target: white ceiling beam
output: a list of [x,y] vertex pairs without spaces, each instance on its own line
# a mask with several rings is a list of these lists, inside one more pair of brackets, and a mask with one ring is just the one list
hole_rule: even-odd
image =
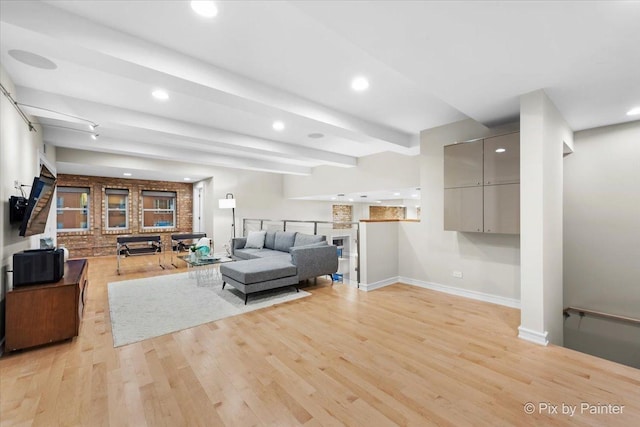
[[200,151],[221,152],[233,152],[239,156],[250,154],[255,157],[261,154],[272,158],[281,157],[291,160],[299,159],[333,166],[352,167],[358,165],[355,157],[330,152],[236,133],[152,115],[140,112],[53,94],[29,88],[17,87],[20,102],[74,115],[82,114],[87,118],[100,124],[99,131],[107,135],[110,129],[136,129],[154,141],[154,132],[182,140],[187,139],[194,143],[201,145]]
[[54,146],[87,150],[87,141],[91,142],[90,151],[128,155],[135,157],[139,157],[166,160],[173,160],[198,164],[286,174],[307,175],[311,174],[311,168],[252,159],[221,155],[213,153],[188,151],[172,147],[160,147],[144,143],[134,143],[100,136],[98,140],[91,139],[90,134],[76,131],[50,127],[45,126],[43,130],[43,138],[45,142]]
[[[312,121],[323,129],[330,129],[332,134],[362,142],[381,143],[393,151],[412,149],[416,140],[410,134],[364,120],[329,108],[301,97],[236,74],[180,53],[113,30],[49,5],[38,2],[10,2],[4,5],[3,21],[50,38],[49,47],[54,55],[74,63],[144,82],[156,82],[164,85],[169,89],[258,114],[268,114],[276,117],[287,114]],[[43,8],[50,19],[44,20],[38,18],[44,13]]]

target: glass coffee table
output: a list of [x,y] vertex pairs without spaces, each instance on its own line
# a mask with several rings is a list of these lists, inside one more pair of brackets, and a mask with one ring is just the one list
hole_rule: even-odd
[[201,256],[199,257],[194,254],[190,254],[186,255],[176,257],[182,260],[188,265],[188,278],[195,278],[198,286],[203,286],[209,284],[213,284],[214,279],[220,279],[220,274],[216,266],[222,263],[234,261],[233,259],[228,257]]

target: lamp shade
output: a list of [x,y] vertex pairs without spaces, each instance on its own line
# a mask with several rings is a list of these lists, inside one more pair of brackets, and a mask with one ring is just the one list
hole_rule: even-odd
[[226,199],[219,199],[219,208],[222,209],[231,209],[236,207],[236,203],[235,199],[229,198],[231,199],[224,198]]

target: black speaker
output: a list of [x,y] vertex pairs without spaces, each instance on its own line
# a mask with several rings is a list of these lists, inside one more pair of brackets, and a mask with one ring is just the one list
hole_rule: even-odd
[[62,249],[53,250],[49,249],[37,249],[24,251],[13,255],[13,283],[14,287],[42,283],[58,282],[63,276],[64,272],[64,253]]
[[23,197],[15,196],[11,196],[9,202],[9,223],[21,223],[24,217],[27,204],[27,199]]

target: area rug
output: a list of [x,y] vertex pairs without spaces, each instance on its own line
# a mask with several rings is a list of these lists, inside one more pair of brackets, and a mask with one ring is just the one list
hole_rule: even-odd
[[286,287],[268,292],[251,294],[245,307],[244,302],[244,295],[228,284],[223,291],[220,279],[215,278],[205,284],[198,284],[196,278],[190,277],[188,273],[176,274],[108,283],[108,295],[114,347],[117,347],[170,333],[209,322],[312,295],[302,290],[297,293],[293,287]]

